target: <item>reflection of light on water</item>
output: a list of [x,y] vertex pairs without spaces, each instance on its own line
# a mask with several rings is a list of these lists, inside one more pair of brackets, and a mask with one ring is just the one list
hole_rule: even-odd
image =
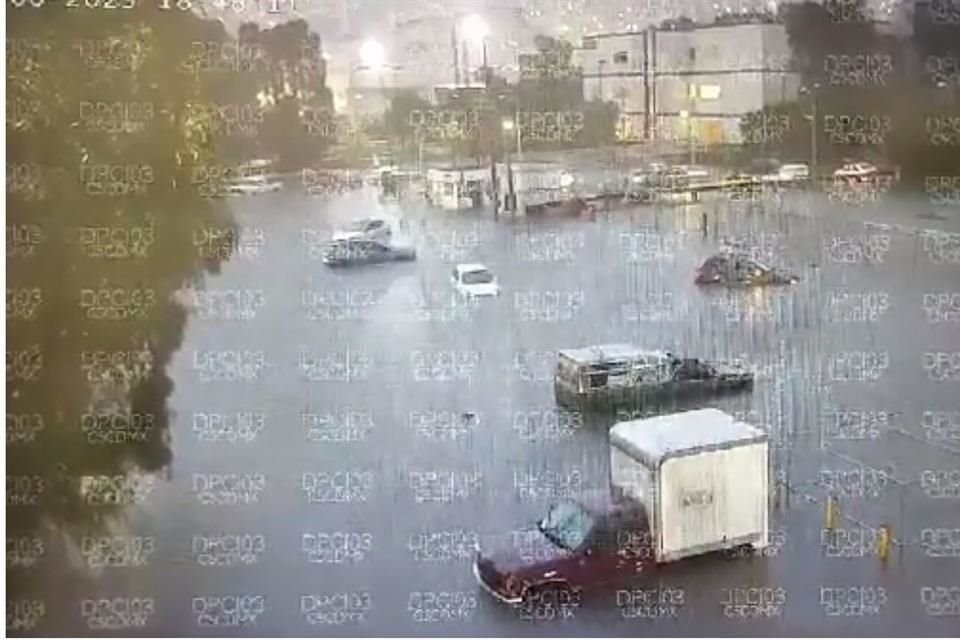
[[746,304],[751,316],[768,309],[769,304],[764,302],[767,298],[764,288],[758,287],[750,290],[746,297]]

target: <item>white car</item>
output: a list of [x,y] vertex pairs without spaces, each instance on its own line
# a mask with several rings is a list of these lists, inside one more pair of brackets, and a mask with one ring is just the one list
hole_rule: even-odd
[[273,192],[279,192],[282,188],[282,183],[274,180],[268,180],[263,176],[253,176],[246,178],[238,179],[227,186],[227,193],[239,195],[254,195]]
[[874,176],[878,170],[874,165],[866,162],[847,163],[833,173],[834,177],[842,179],[857,180]]
[[808,165],[804,163],[789,163],[780,166],[773,172],[761,176],[761,181],[768,183],[789,183],[809,180],[810,174]]
[[809,166],[804,163],[789,163],[781,166],[779,169],[777,174],[781,180],[789,181],[806,180],[810,178],[810,173]]
[[481,264],[459,264],[453,269],[452,278],[455,289],[461,294],[472,297],[498,296],[501,290],[494,274],[485,266]]
[[344,229],[334,232],[331,240],[335,241],[357,239],[369,240],[378,242],[384,244],[389,244],[392,234],[390,227],[383,219],[377,219],[366,218],[352,222]]

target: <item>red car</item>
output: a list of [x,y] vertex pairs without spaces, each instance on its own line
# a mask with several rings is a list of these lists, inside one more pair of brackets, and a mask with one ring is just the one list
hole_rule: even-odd
[[608,493],[591,493],[583,498],[556,503],[536,526],[514,533],[510,542],[504,539],[491,548],[478,549],[473,569],[479,584],[496,599],[511,604],[521,604],[548,590],[558,590],[577,594],[584,588],[622,585],[643,571],[645,566],[652,561],[649,527],[645,509],[641,504],[630,501],[614,501]]

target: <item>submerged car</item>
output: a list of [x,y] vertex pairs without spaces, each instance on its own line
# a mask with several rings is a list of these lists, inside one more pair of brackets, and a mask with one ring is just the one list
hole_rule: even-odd
[[344,229],[333,233],[332,240],[336,241],[340,240],[361,239],[376,241],[382,244],[388,244],[392,234],[390,227],[384,220],[380,219],[367,218],[352,222]]
[[375,241],[355,239],[333,241],[324,246],[322,257],[323,263],[329,266],[343,266],[380,263],[396,261],[411,261],[416,259],[416,251],[411,247],[390,246]]
[[499,296],[500,292],[499,285],[495,276],[487,267],[481,264],[458,264],[452,271],[451,278],[455,289],[463,295],[470,297]]
[[239,179],[228,185],[226,189],[226,193],[237,195],[257,195],[265,193],[277,192],[282,190],[283,186],[281,182],[274,180],[269,180],[263,176],[258,175]]
[[799,277],[788,271],[780,268],[767,266],[744,253],[726,252],[715,254],[708,258],[697,271],[695,282],[699,285],[724,284],[730,286],[752,286],[790,284],[799,282]]
[[711,362],[697,358],[681,357],[667,351],[641,349],[629,344],[606,344],[559,351],[554,383],[556,401],[562,406],[578,409],[592,407],[614,407],[631,404],[642,405],[707,393],[742,390],[752,385],[755,376],[742,362]]
[[652,563],[650,529],[644,505],[631,500],[614,501],[608,492],[592,491],[575,500],[565,500],[552,504],[544,518],[535,525],[523,528],[510,535],[486,540],[478,547],[473,566],[474,576],[484,590],[501,602],[517,605],[533,599],[548,590],[575,594],[586,588],[619,586],[627,583]]
[[833,172],[834,178],[843,180],[854,181],[869,179],[878,173],[877,167],[871,163],[867,162],[851,162],[845,164]]

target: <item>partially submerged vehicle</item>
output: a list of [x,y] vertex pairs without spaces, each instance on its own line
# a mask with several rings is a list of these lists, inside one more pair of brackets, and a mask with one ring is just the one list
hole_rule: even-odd
[[575,498],[554,502],[536,525],[513,529],[510,535],[485,536],[476,553],[472,570],[480,587],[500,602],[518,606],[544,600],[549,592],[559,603],[580,601],[580,593],[610,591],[644,582],[668,584],[686,573],[691,579],[709,569],[708,558],[716,559],[720,552],[728,558],[760,552],[770,546],[770,516],[771,456],[769,435],[717,409],[704,409],[616,423],[610,430],[610,490],[586,490]]
[[416,259],[416,252],[414,248],[406,246],[387,245],[376,241],[357,238],[332,241],[323,246],[322,261],[327,266],[334,267],[382,263],[400,261],[412,261]]
[[606,344],[560,351],[554,382],[556,399],[559,405],[577,409],[588,408],[611,408],[619,406],[656,404],[673,399],[679,399],[704,393],[716,393],[745,389],[753,384],[754,374],[740,362],[723,363],[706,361],[696,358],[683,358],[664,350],[644,350],[629,344]]
[[457,264],[452,271],[451,278],[455,290],[462,295],[472,298],[479,297],[496,296],[500,295],[500,287],[496,277],[489,268],[481,264]]
[[284,185],[278,180],[271,180],[262,175],[254,175],[247,177],[238,179],[227,185],[226,192],[233,195],[256,195],[281,191]]
[[740,251],[725,251],[713,255],[706,259],[698,270],[694,282],[699,285],[755,286],[772,285],[784,285],[793,284],[799,281],[799,277],[793,273],[781,268],[769,266]]

